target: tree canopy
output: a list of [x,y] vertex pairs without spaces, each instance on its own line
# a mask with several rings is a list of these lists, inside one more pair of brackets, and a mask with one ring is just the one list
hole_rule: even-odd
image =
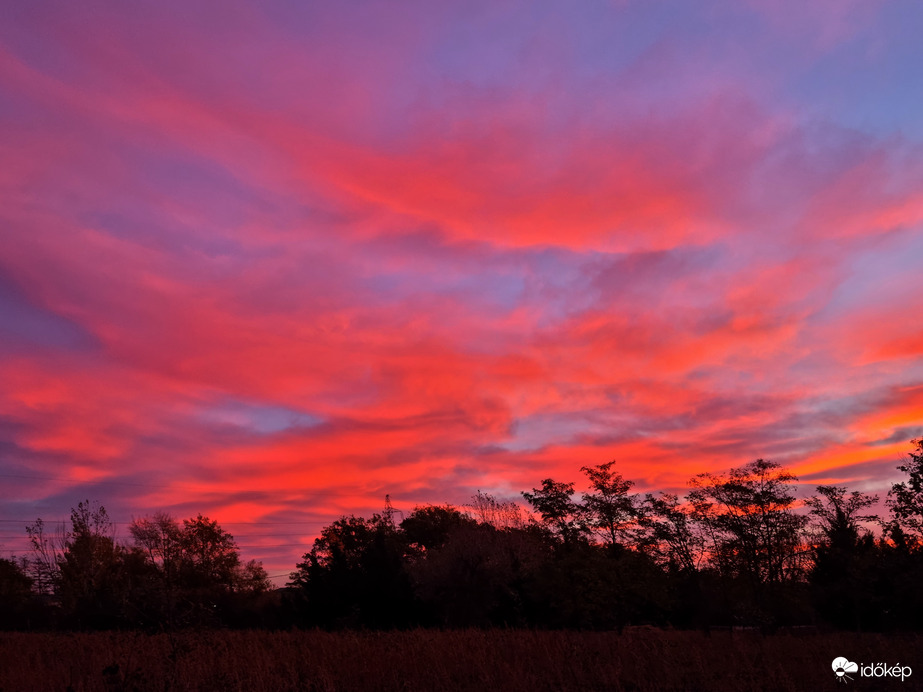
[[745,624],[767,627],[822,622],[838,627],[892,629],[918,627],[923,618],[923,600],[916,585],[923,581],[923,441],[915,439],[908,460],[897,467],[906,477],[888,492],[889,517],[876,516],[877,496],[835,485],[820,485],[800,502],[796,496],[797,477],[776,463],[760,458],[723,473],[701,473],[690,479],[688,493],[633,493],[637,482],[623,477],[613,461],[580,468],[584,483],[547,479],[522,495],[531,512],[510,499],[478,491],[467,504],[418,505],[397,523],[389,503],[382,514],[341,517],[322,528],[282,589],[274,589],[259,561],[243,561],[235,538],[215,520],[201,514],[181,520],[163,512],[134,519],[128,526],[129,541],[120,542],[104,505],[79,501],[66,523],[48,527],[40,518],[26,528],[33,552],[24,558],[0,561],[0,626],[121,627],[176,628],[193,626],[452,627],[511,626],[620,628],[628,624],[667,624],[680,627]]

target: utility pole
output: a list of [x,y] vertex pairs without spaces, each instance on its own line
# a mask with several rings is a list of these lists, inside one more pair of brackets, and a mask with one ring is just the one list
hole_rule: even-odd
[[386,523],[391,526],[394,527],[394,522],[393,518],[395,513],[399,514],[402,522],[404,519],[404,513],[400,510],[395,510],[392,505],[390,498],[390,494],[386,494],[385,499],[385,507],[383,513],[383,517]]

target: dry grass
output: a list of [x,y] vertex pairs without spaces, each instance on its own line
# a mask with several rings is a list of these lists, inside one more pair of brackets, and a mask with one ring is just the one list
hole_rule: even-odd
[[479,690],[529,691],[562,690],[711,691],[836,689],[830,662],[839,655],[855,661],[901,663],[912,666],[920,678],[888,685],[875,680],[856,680],[856,689],[923,689],[923,635],[830,634],[777,635],[683,632],[639,628],[617,633],[492,630],[337,633],[315,632],[209,631],[154,635],[135,633],[0,633],[0,691],[11,691],[182,690],[324,690]]

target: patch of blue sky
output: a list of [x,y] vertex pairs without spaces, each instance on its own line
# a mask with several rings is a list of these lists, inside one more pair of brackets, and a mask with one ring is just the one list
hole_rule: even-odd
[[11,283],[6,280],[0,274],[0,342],[2,350],[40,347],[79,351],[91,350],[97,346],[97,339],[81,325],[65,317],[34,304]]
[[[719,284],[718,278],[739,266],[725,246],[715,244],[708,246],[682,246],[662,251],[627,253],[596,254],[587,264],[583,273],[592,280],[592,293],[603,299],[624,296],[641,299],[647,304],[677,303],[692,307],[713,307],[713,287]],[[705,281],[698,291],[675,291],[677,281],[689,281],[699,276]]]
[[[675,29],[695,35],[710,28],[710,20],[689,3],[672,3],[671,11],[651,10],[643,3],[614,4],[600,0],[567,7],[554,2],[531,3],[520,7],[495,5],[479,12],[465,11],[451,22],[451,27],[431,49],[427,62],[434,76],[476,86],[515,86],[518,91],[544,87],[549,79],[565,71],[568,81],[557,86],[567,89],[590,89],[592,81],[600,75],[616,74],[632,66],[649,48]],[[548,60],[549,52],[554,55],[554,60]]]
[[511,263],[500,257],[489,257],[477,267],[455,261],[449,256],[440,254],[428,257],[422,256],[412,264],[400,266],[397,270],[368,277],[364,283],[373,293],[388,302],[405,300],[422,295],[438,295],[460,298],[472,309],[497,313],[505,313],[513,310],[521,304],[526,287],[528,270],[519,263]]
[[518,89],[528,88],[529,84],[537,75],[522,75],[522,58],[528,43],[540,25],[546,13],[540,6],[534,5],[519,11],[512,7],[496,4],[480,11],[459,13],[450,24],[451,29],[443,33],[438,42],[434,42],[426,57],[431,79],[435,82],[447,80],[477,88],[516,84]]
[[34,30],[24,30],[25,26],[32,24],[43,12],[34,5],[24,4],[4,5],[3,10],[4,21],[0,22],[0,43],[16,55],[29,67],[49,74],[65,83],[86,75],[87,70],[82,63],[73,59],[73,55],[65,41],[49,40],[48,33]]
[[198,418],[208,424],[237,427],[261,435],[270,435],[290,430],[313,427],[323,422],[323,418],[287,407],[233,399],[228,399],[217,403],[201,407],[198,413]]
[[[273,248],[243,247],[230,231],[267,210],[287,205],[284,201],[268,199],[263,191],[250,188],[235,179],[220,166],[204,160],[188,160],[181,157],[141,156],[131,158],[134,175],[138,176],[140,188],[158,191],[157,196],[172,200],[169,206],[161,206],[154,201],[139,200],[135,194],[112,195],[92,205],[80,218],[83,224],[144,247],[176,253],[186,253],[226,262],[230,271],[236,271],[241,264],[250,264],[272,255]],[[303,216],[303,211],[289,210],[289,217]]]
[[281,198],[275,200],[271,191],[249,185],[223,164],[194,154],[182,151],[155,151],[120,141],[120,158],[133,170],[133,189],[155,190],[158,197],[171,202],[171,207],[178,207],[201,212],[202,219],[218,230],[235,226],[255,212],[274,210]]
[[478,305],[474,308],[482,307],[497,312],[508,312],[513,310],[521,303],[525,282],[522,276],[499,273],[489,273],[484,275],[459,277],[448,289],[448,294],[458,294],[469,299],[474,299]]
[[915,232],[894,234],[884,238],[873,239],[864,247],[852,253],[841,265],[843,279],[836,288],[826,306],[815,315],[814,319],[826,321],[853,315],[859,310],[870,308],[886,309],[899,306],[919,295],[919,268],[923,258],[923,234]]
[[[530,256],[527,289],[524,300],[540,308],[539,328],[548,328],[588,311],[613,309],[613,305],[647,304],[653,302],[661,307],[676,306],[693,309],[700,308],[714,310],[715,290],[708,290],[722,272],[730,271],[729,258],[726,248],[717,246],[701,247],[689,246],[660,252],[614,253],[595,251],[576,252],[563,250],[545,250]],[[700,291],[676,290],[677,281],[693,282],[698,275],[705,284]]]
[[605,254],[594,251],[580,253],[561,249],[541,249],[529,255],[525,299],[528,303],[541,309],[540,327],[553,325],[576,314],[580,314],[593,306],[598,298],[597,293],[591,289],[592,264]]
[[923,120],[918,116],[923,108],[923,90],[906,86],[916,82],[920,63],[923,58],[923,44],[919,40],[919,28],[923,22],[923,5],[913,0],[900,0],[877,5],[877,20],[859,28],[856,36],[841,43],[808,66],[791,73],[797,76],[782,93],[796,102],[813,106],[819,113],[845,126],[882,136],[900,133],[918,140],[923,139]]
[[519,253],[499,253],[493,262],[486,262],[480,270],[460,273],[447,280],[442,289],[448,293],[460,293],[476,301],[484,308],[505,312],[524,306],[537,308],[542,315],[541,322],[553,324],[570,315],[582,312],[593,305],[595,297],[589,286],[587,262],[600,253],[577,253],[565,250],[543,248]]
[[168,214],[158,212],[157,207],[146,207],[143,215],[135,208],[127,206],[120,209],[111,208],[83,215],[83,219],[85,223],[112,236],[135,243],[143,247],[161,248],[172,253],[193,252],[211,258],[244,256],[245,252],[240,243],[231,238],[217,234],[201,234],[191,233],[187,224]]
[[884,446],[896,443],[904,442],[916,439],[923,438],[923,426],[917,425],[915,426],[910,426],[894,428],[888,436],[878,439],[866,442],[866,446]]
[[694,4],[679,2],[673,4],[667,12],[646,3],[628,3],[596,2],[583,4],[579,11],[572,13],[574,37],[573,46],[577,59],[577,73],[593,74],[599,71],[610,73],[618,72],[630,66],[650,48],[676,29],[693,32],[697,35],[708,30],[709,23],[696,8]]
[[517,419],[514,425],[512,439],[502,443],[503,448],[511,452],[526,452],[538,450],[548,446],[567,445],[583,438],[592,438],[617,435],[621,429],[626,429],[630,427],[627,420],[618,421],[625,416],[615,412],[609,414],[599,411],[578,412],[542,413]]

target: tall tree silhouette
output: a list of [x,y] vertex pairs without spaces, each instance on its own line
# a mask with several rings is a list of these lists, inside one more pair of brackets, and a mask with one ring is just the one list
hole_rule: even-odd
[[435,550],[445,545],[451,536],[456,532],[466,527],[474,526],[477,522],[456,508],[449,505],[431,505],[422,507],[417,507],[399,524],[409,549],[423,552]]
[[572,499],[575,492],[573,483],[559,483],[549,478],[542,480],[542,488],[533,488],[533,492],[522,492],[523,496],[540,516],[543,524],[553,535],[559,537],[567,547],[586,537],[589,530],[585,520],[584,508]]
[[487,524],[499,529],[523,528],[528,522],[521,507],[516,502],[499,500],[492,495],[478,490],[469,503],[464,505],[469,516],[477,522],[483,524]]
[[26,570],[33,581],[34,587],[38,593],[46,595],[54,593],[59,586],[60,572],[60,558],[65,546],[66,538],[66,530],[63,524],[49,529],[43,519],[39,518],[25,528],[31,547],[31,556],[26,559]]
[[660,563],[673,572],[695,573],[705,556],[705,538],[701,531],[696,530],[692,509],[683,506],[676,494],[662,493],[657,496],[648,493],[645,498],[644,523],[648,530],[645,542],[648,549]]
[[903,530],[912,533],[917,539],[923,539],[923,438],[911,441],[915,448],[908,453],[909,459],[896,468],[908,475],[908,479],[899,483],[894,484],[888,494],[888,502],[897,522]]
[[877,550],[872,533],[861,525],[878,517],[865,511],[877,502],[878,497],[857,492],[848,493],[845,487],[817,486],[817,495],[806,500],[817,534],[813,541],[813,563],[809,577],[812,588],[812,597],[821,615],[830,622],[839,626],[860,629],[871,622],[880,605],[874,584],[874,575]]
[[159,512],[150,517],[143,517],[132,521],[129,526],[129,532],[135,544],[145,555],[151,563],[161,569],[167,580],[172,582],[176,580],[182,554],[181,536],[182,530],[178,522],[168,514],[163,512]]
[[400,531],[385,517],[376,513],[369,519],[353,516],[343,517],[324,528],[311,549],[290,575],[290,584],[298,588],[304,596],[305,617],[316,623],[331,626],[371,626],[384,627],[402,624],[410,616],[412,593],[404,562],[406,544]]
[[51,588],[65,614],[75,626],[84,627],[117,624],[126,599],[127,583],[122,565],[123,551],[114,541],[114,527],[103,505],[81,500],[71,511],[70,528],[61,530],[53,539],[47,536],[41,518],[27,529],[36,557],[37,571],[45,578],[49,579]]
[[634,481],[624,479],[622,475],[614,470],[615,460],[592,467],[586,466],[580,468],[590,481],[590,491],[583,494],[583,512],[584,520],[589,527],[595,530],[603,537],[603,541],[612,549],[620,547],[631,538],[626,534],[630,529],[637,526],[642,510],[637,501],[637,496],[629,493]]
[[170,627],[200,624],[215,624],[246,606],[255,597],[271,589],[268,577],[260,562],[253,560],[243,564],[236,540],[215,521],[201,515],[180,522],[165,513],[133,520],[129,527],[135,548],[126,558],[134,577],[135,603],[142,621],[157,620]]
[[7,628],[18,628],[26,625],[34,598],[32,591],[33,580],[26,574],[23,563],[17,560],[0,558],[0,626]]
[[165,580],[172,585],[188,588],[215,589],[221,591],[242,591],[265,590],[268,586],[268,579],[259,561],[241,562],[239,548],[233,536],[221,527],[218,522],[202,515],[183,520],[181,524],[167,514],[159,513],[153,516],[133,520],[128,529],[137,547],[149,562],[159,568]]
[[778,464],[762,459],[758,459],[740,468],[733,469],[725,476],[706,473],[695,476],[691,482],[693,489],[688,495],[695,508],[696,518],[708,528],[713,541],[714,559],[722,570],[747,577],[757,584],[779,582],[796,566],[800,543],[800,533],[808,519],[793,512],[796,500],[789,485],[798,479]]

